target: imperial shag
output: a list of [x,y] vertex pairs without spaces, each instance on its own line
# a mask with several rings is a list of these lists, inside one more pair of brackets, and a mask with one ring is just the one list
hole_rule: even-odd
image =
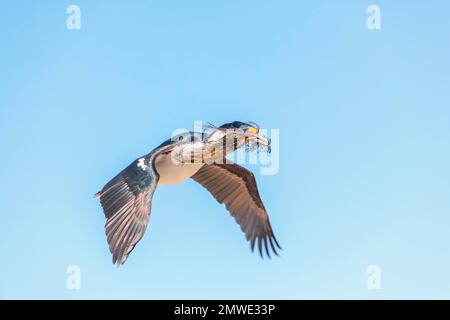
[[198,182],[210,192],[219,203],[224,204],[241,228],[250,244],[253,252],[256,242],[262,258],[264,250],[269,258],[271,250],[277,255],[277,248],[281,249],[273,233],[268,215],[259,194],[253,172],[227,159],[226,155],[242,147],[252,150],[262,148],[270,152],[270,139],[259,134],[259,128],[256,124],[235,121],[218,127],[209,125],[205,130],[178,135],[164,142],[148,154],[137,159],[112,179],[97,193],[106,218],[105,230],[114,265],[120,265],[124,263],[137,243],[143,236],[149,222],[153,194],[157,186],[176,184],[190,178]]

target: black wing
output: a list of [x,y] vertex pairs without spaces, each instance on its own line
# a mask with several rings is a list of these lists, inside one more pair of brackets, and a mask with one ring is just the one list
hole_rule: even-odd
[[105,185],[101,191],[95,195],[99,197],[106,219],[105,229],[110,250],[113,256],[113,263],[119,265],[123,264],[137,243],[143,236],[149,221],[153,193],[156,187],[159,177],[152,167],[152,158],[150,155],[136,160]]
[[234,163],[227,163],[225,164],[218,164],[204,165],[192,178],[199,183],[209,191],[219,203],[223,203],[239,225],[246,236],[246,238],[251,244],[251,249],[254,250],[256,240],[258,240],[258,247],[260,255],[263,256],[263,245],[268,257],[270,257],[269,248],[269,244],[273,252],[278,255],[276,248],[281,249],[275,237],[271,227],[268,215],[259,195],[255,179],[252,172]]

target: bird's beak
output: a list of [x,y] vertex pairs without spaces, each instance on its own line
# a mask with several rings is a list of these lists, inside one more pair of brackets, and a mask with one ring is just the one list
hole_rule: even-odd
[[270,139],[265,136],[259,134],[259,129],[254,127],[251,127],[247,129],[248,134],[249,133],[256,138],[256,140],[260,145],[269,147],[270,145]]
[[269,147],[270,145],[270,139],[262,135],[258,135],[257,138],[257,142],[261,145]]

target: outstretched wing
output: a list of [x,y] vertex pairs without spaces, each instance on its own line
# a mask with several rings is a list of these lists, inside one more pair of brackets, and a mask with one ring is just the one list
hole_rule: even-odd
[[234,163],[227,163],[225,164],[218,164],[204,165],[192,178],[199,183],[209,191],[219,203],[223,203],[239,225],[246,236],[247,241],[250,241],[252,251],[254,250],[255,242],[257,241],[260,255],[263,256],[263,246],[268,257],[270,257],[269,246],[277,256],[277,248],[281,249],[275,237],[271,227],[268,215],[259,195],[255,179],[252,172]]
[[153,157],[147,156],[136,160],[105,185],[101,191],[96,194],[100,199],[106,219],[105,229],[110,250],[113,256],[113,263],[119,265],[123,264],[137,243],[143,236],[149,221],[153,193],[156,187],[159,177],[153,168],[151,162]]

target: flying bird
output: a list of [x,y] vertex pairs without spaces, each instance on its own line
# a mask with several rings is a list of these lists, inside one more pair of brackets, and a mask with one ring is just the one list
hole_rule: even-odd
[[199,132],[189,132],[172,137],[144,156],[137,159],[113,178],[97,193],[106,218],[105,231],[113,263],[119,266],[125,262],[133,249],[143,236],[149,222],[153,193],[158,186],[173,185],[191,178],[206,188],[219,203],[224,204],[226,208],[240,226],[250,244],[253,252],[256,244],[262,258],[265,253],[270,258],[270,251],[278,255],[277,249],[281,249],[272,230],[268,215],[260,197],[253,172],[227,159],[226,155],[243,147],[248,151],[263,150],[270,152],[270,139],[260,134],[258,126],[252,122],[247,123],[236,121],[218,127],[207,125]]

